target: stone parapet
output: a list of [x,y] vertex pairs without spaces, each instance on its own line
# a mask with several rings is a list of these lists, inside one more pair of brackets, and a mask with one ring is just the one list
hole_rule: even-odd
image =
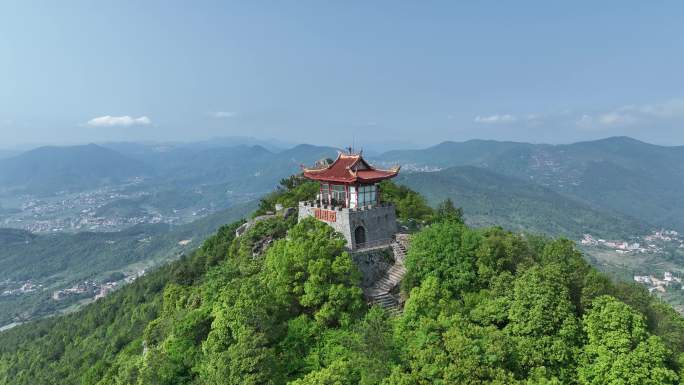
[[357,249],[359,245],[391,239],[397,231],[396,215],[394,206],[390,204],[381,204],[352,208],[347,208],[325,205],[315,202],[299,202],[299,220],[308,217],[314,217],[328,224],[345,237],[349,249],[353,250]]

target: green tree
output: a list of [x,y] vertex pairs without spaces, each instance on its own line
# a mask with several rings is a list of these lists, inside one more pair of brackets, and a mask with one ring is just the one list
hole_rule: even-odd
[[558,239],[547,243],[544,248],[541,254],[541,264],[545,266],[554,265],[560,269],[560,274],[559,278],[568,290],[571,300],[574,305],[576,311],[581,308],[582,288],[585,281],[585,275],[589,272],[590,268],[580,252],[575,247],[575,243],[567,239]]
[[297,207],[300,201],[313,200],[319,191],[319,183],[305,179],[302,174],[298,174],[282,179],[277,189],[271,193],[260,199],[259,206],[254,215],[262,215],[270,211],[275,211],[275,204],[281,204],[285,207]]
[[649,335],[643,317],[625,304],[609,296],[600,296],[593,301],[591,310],[584,316],[583,324],[588,340],[585,346],[578,372],[580,383],[593,385],[604,384],[629,384],[656,385],[675,384],[678,379],[676,373],[667,366],[668,351],[659,338]]
[[311,372],[302,378],[288,383],[291,385],[355,385],[359,383],[359,378],[357,369],[358,367],[355,363],[341,359],[335,361],[329,366],[316,371]]
[[303,311],[312,312],[314,317],[319,323],[327,325],[347,325],[361,314],[364,305],[361,288],[359,288],[360,274],[349,255],[344,249],[345,242],[341,235],[335,232],[331,227],[312,218],[308,218],[295,226],[288,232],[288,239],[277,241],[266,253],[264,280],[277,300],[291,308],[295,312]]
[[520,263],[532,261],[535,254],[526,242],[518,236],[500,228],[496,227],[481,231],[482,241],[476,253],[477,259],[477,268],[478,274],[483,283],[489,282],[496,276],[505,271],[515,273],[517,267]]
[[463,223],[463,209],[459,207],[456,208],[451,198],[447,198],[447,199],[439,203],[435,211],[436,221],[453,221]]
[[413,228],[417,228],[431,221],[434,216],[434,210],[428,205],[426,200],[421,195],[405,186],[399,185],[387,180],[380,182],[381,201],[394,204],[399,220]]
[[405,262],[408,272],[405,280],[407,289],[417,286],[427,277],[434,276],[448,289],[457,295],[462,292],[474,290],[477,286],[476,251],[481,242],[481,236],[476,232],[459,223],[453,222],[442,222],[433,224],[414,236]]
[[562,380],[569,381],[574,377],[574,364],[576,352],[581,340],[581,331],[579,323],[575,316],[568,289],[565,285],[561,269],[554,265],[542,266],[534,266],[524,272],[516,278],[513,289],[513,296],[509,311],[509,323],[505,329],[515,339],[519,355],[519,363],[526,372],[538,367],[545,367]]

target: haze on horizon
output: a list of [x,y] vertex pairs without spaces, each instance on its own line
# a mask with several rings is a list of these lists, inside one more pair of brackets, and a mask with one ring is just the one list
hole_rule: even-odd
[[10,1],[0,4],[0,148],[28,144],[60,144],[115,141],[188,141],[231,136],[271,138],[290,143],[334,144],[395,142],[424,146],[447,140],[489,139],[552,143],[564,143],[621,135],[664,145],[684,144],[684,50],[683,4],[672,1],[654,3],[602,2],[547,3],[534,1],[499,4],[494,2],[460,3],[435,1],[428,4],[390,1],[325,3],[310,1],[264,3],[240,2],[121,1],[105,3],[71,1],[67,3]]

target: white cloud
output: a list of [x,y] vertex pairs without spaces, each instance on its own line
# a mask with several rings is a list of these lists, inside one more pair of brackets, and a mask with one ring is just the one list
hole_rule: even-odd
[[509,127],[540,128],[546,127],[571,129],[576,128],[583,130],[612,132],[636,132],[633,130],[661,130],[678,128],[684,125],[684,98],[674,98],[660,102],[645,104],[628,104],[611,108],[588,110],[584,111],[567,109],[547,112],[535,112],[508,114],[479,115],[474,118],[475,124],[490,125],[497,125]]
[[672,99],[663,103],[652,105],[648,105],[640,106],[638,109],[640,113],[666,119],[669,118],[679,118],[684,117],[684,99]]
[[629,125],[634,123],[638,120],[635,117],[623,111],[617,111],[603,114],[598,117],[598,122],[604,125],[609,126],[620,126]]
[[583,128],[593,128],[624,127],[633,126],[638,124],[646,126],[656,124],[681,123],[684,118],[684,99],[673,99],[660,103],[644,105],[626,105],[607,112],[597,112],[594,114],[585,114],[576,120],[576,125]]
[[237,112],[231,111],[217,111],[219,112],[215,112],[211,115],[215,118],[232,118],[237,116],[238,115]]
[[489,124],[512,123],[517,121],[517,117],[513,115],[508,114],[504,114],[500,115],[496,113],[495,115],[485,116],[481,116],[479,115],[475,117],[474,122],[476,123]]
[[124,126],[143,125],[147,125],[151,124],[151,120],[147,116],[143,116],[136,118],[129,116],[112,116],[107,115],[90,119],[86,124],[93,127],[105,127]]

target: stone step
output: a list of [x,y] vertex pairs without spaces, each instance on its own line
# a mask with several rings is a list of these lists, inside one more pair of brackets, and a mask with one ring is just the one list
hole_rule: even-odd
[[380,279],[370,288],[366,290],[366,296],[370,299],[370,303],[376,304],[384,308],[391,314],[397,314],[401,312],[399,300],[390,293],[401,281],[406,273],[406,269],[403,264],[407,250],[404,243],[408,243],[408,238],[398,234],[397,240],[391,244],[394,255],[395,264],[388,269],[384,276]]
[[386,277],[390,277],[392,280],[396,278],[397,277],[399,277],[400,280],[405,274],[406,273],[399,270],[395,270],[397,271],[392,271],[388,272],[386,276],[382,278],[385,279]]
[[382,289],[385,292],[389,291],[394,285],[395,287],[395,282],[388,280],[378,281],[372,288],[370,288],[371,291],[378,292],[378,289]]
[[390,283],[386,283],[373,288],[368,292],[372,295],[378,295],[383,293],[387,293],[391,291],[393,289],[394,285]]
[[383,287],[381,288],[388,289],[385,291],[387,291],[400,283],[401,279],[399,278],[391,279],[393,278],[384,278],[376,283],[371,289],[379,288]]
[[378,304],[385,305],[389,304],[393,304],[398,301],[392,297],[378,297],[372,300]]
[[390,296],[380,296],[373,298],[373,303],[377,304],[384,307],[393,306],[398,305],[398,302],[394,297]]
[[373,302],[378,304],[383,305],[393,304],[398,301],[395,299],[391,297],[384,297],[382,298],[377,298],[373,299]]

